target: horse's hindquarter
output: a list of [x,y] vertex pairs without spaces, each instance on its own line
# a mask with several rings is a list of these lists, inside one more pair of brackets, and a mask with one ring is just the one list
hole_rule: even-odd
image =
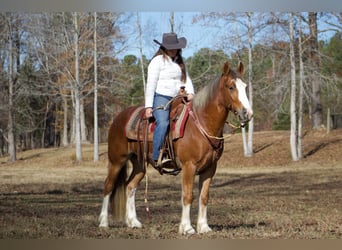
[[119,160],[115,158],[125,156],[129,153],[128,150],[128,140],[126,134],[125,128],[128,121],[132,114],[132,113],[139,107],[135,106],[134,107],[130,107],[120,112],[114,119],[109,129],[108,138],[108,159],[112,162]]

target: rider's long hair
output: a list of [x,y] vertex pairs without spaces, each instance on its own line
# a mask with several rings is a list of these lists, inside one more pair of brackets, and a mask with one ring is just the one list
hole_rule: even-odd
[[[184,61],[182,55],[182,50],[180,49],[178,49],[175,58],[172,58],[172,60],[178,64],[181,69],[182,74],[181,77],[181,81],[185,83],[186,81],[186,69]],[[163,56],[166,60],[168,57],[167,52],[166,54],[167,49],[161,46],[152,58],[151,60],[155,57],[159,55],[163,55]]]

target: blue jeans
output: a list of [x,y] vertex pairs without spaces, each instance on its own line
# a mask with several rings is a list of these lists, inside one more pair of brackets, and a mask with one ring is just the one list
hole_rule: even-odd
[[159,156],[160,150],[162,148],[169,125],[169,104],[165,110],[163,109],[168,102],[172,99],[172,97],[161,95],[157,93],[156,92],[154,96],[153,109],[153,115],[156,121],[156,126],[154,131],[153,142],[153,146],[152,159],[156,161],[157,161]]

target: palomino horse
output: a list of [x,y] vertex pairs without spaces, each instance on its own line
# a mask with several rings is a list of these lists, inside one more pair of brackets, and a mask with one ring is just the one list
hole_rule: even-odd
[[[195,229],[191,226],[190,209],[193,198],[193,188],[195,176],[199,174],[199,188],[200,192],[197,228],[197,233],[206,233],[211,231],[207,221],[207,208],[209,196],[209,187],[216,170],[217,162],[223,151],[223,129],[230,110],[238,116],[242,127],[252,118],[253,113],[246,94],[246,84],[242,81],[243,65],[239,63],[237,71],[233,71],[226,62],[220,77],[206,86],[195,95],[189,117],[185,125],[184,136],[174,141],[174,150],[177,163],[181,169],[182,177],[182,213],[179,228],[179,234],[195,234]],[[139,160],[139,148],[136,142],[128,140],[125,134],[125,126],[131,113],[130,107],[118,115],[114,120],[109,130],[108,143],[108,175],[105,181],[104,196],[101,213],[99,219],[101,227],[108,227],[108,211],[111,197],[113,197],[113,210],[118,209],[122,204],[125,208],[121,214],[127,226],[133,228],[143,227],[136,215],[135,200],[136,188],[144,176],[146,170]],[[132,163],[133,168],[128,178],[126,177],[128,161]],[[123,194],[124,199],[119,199],[119,193]],[[146,156],[150,159],[151,155]]]

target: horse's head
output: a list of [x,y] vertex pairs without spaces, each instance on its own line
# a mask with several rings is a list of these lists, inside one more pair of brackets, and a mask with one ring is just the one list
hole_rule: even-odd
[[250,121],[253,115],[253,112],[247,96],[246,90],[247,84],[242,81],[241,77],[243,73],[244,68],[242,62],[239,63],[238,68],[236,72],[230,69],[228,62],[226,62],[223,66],[221,80],[221,87],[223,88],[224,94],[225,103],[229,110],[235,113],[239,118],[241,127],[245,127],[246,123]]

